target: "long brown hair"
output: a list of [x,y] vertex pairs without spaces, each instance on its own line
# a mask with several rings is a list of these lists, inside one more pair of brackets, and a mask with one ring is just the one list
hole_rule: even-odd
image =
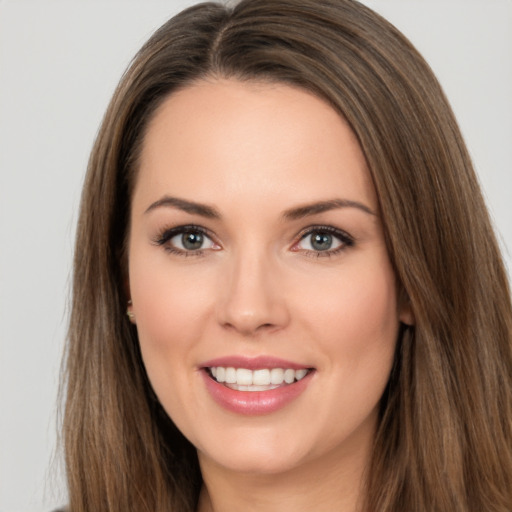
[[378,195],[389,253],[399,283],[415,314],[415,327],[402,327],[392,374],[381,404],[381,415],[372,458],[367,471],[365,509],[370,512],[511,511],[512,505],[512,308],[506,274],[472,165],[448,102],[427,64],[402,34],[382,18],[354,0],[244,0],[231,8],[209,2],[187,9],[163,25],[142,48],[123,77],[108,108],[91,155],[82,198],[75,252],[72,309],[66,361],[67,393],[63,426],[71,512],[110,511],[194,511],[201,482],[195,451],[163,411],[150,388],[140,356],[136,331],[125,315],[126,264],[125,243],[138,156],[148,122],[167,95],[205,77],[225,77],[240,80],[277,81],[305,88],[329,102],[350,123],[364,151]]

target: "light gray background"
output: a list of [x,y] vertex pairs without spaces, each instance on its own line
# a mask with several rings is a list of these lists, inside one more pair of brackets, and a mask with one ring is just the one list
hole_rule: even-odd
[[[0,512],[45,511],[66,501],[59,463],[50,464],[56,443],[56,399],[60,360],[68,313],[66,306],[74,231],[81,185],[91,144],[112,91],[131,57],[152,32],[173,14],[194,1],[171,1],[0,0]],[[511,216],[512,156],[512,0],[366,0],[367,4],[379,11],[402,30],[427,58],[443,85],[457,115],[477,169],[504,247],[508,246],[506,261],[511,268],[512,228]]]

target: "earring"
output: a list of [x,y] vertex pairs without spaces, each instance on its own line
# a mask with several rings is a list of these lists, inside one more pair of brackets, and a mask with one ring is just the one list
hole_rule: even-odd
[[135,316],[132,310],[131,309],[132,304],[132,300],[128,300],[127,304],[127,308],[126,313],[129,319],[132,323],[135,323]]

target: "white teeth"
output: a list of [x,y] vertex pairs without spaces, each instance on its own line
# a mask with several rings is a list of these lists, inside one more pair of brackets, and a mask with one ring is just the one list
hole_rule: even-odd
[[226,384],[230,387],[242,391],[262,391],[274,388],[284,384],[291,384],[304,378],[308,373],[308,369],[304,368],[298,370],[278,368],[251,370],[243,368],[223,367],[211,367],[210,372],[212,376],[217,382]]
[[284,380],[287,384],[291,384],[294,381],[295,377],[295,371],[292,369],[286,369],[284,372]]
[[216,373],[215,377],[218,382],[221,383],[225,382],[225,377],[226,371],[224,367],[217,367],[216,369],[215,367]]
[[297,381],[302,379],[307,374],[308,370],[306,369],[295,370],[295,377]]
[[225,378],[225,382],[230,384],[234,384],[237,383],[237,377],[235,368],[229,367],[227,368],[226,369]]
[[233,384],[229,384],[228,387],[235,390],[240,391],[267,391],[270,389],[274,389],[280,386],[274,386],[252,385],[248,385],[248,386]]
[[252,373],[252,385],[268,386],[271,382],[270,374],[270,370],[266,369],[262,369],[260,370],[254,370],[256,371],[250,373]]
[[284,380],[284,370],[280,368],[275,368],[270,371],[270,379],[272,384],[282,384]]
[[240,368],[236,370],[236,383],[239,385],[243,385],[248,386],[253,384],[253,378],[251,370]]

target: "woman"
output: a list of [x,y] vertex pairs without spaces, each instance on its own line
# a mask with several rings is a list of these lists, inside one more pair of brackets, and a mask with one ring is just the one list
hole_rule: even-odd
[[427,65],[404,37],[378,15],[352,0],[245,0],[231,8],[207,3],[184,11],[159,29],[137,55],[111,101],[92,153],[83,193],[76,247],[72,312],[67,359],[67,396],[64,431],[71,510],[220,511],[224,510],[463,511],[506,511],[512,507],[511,303],[504,267],[470,161],[448,103]]

